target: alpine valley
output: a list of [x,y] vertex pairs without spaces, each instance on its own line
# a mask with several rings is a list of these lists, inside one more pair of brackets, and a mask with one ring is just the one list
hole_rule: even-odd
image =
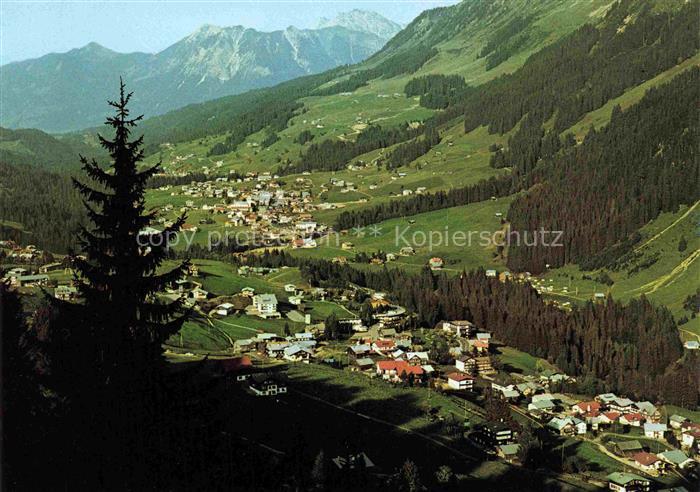
[[[110,416],[110,392],[100,392],[100,406],[68,383],[95,368],[128,387],[117,367],[152,367],[138,357],[122,362],[123,345],[105,329],[76,331],[72,322],[120,329],[121,311],[159,315],[158,331],[134,340],[168,368],[157,395],[169,405],[113,440],[125,446],[102,457],[92,437],[74,438],[80,459],[54,458],[49,449],[63,449],[63,431],[51,429],[51,446],[43,448],[42,413],[29,433],[50,473],[16,477],[33,487],[118,484],[115,488],[274,490],[536,491],[549,490],[697,490],[700,449],[700,158],[700,0],[467,0],[422,12],[404,28],[376,14],[357,10],[320,21],[317,29],[263,33],[241,27],[204,27],[159,54],[119,54],[96,45],[1,67],[0,192],[0,271],[11,285],[4,288],[18,333],[16,347],[30,347],[33,371],[40,366],[30,407],[49,413],[60,407],[66,422],[80,427],[81,407]],[[108,99],[130,118],[145,112],[144,120],[104,119]],[[161,242],[139,250],[113,246],[145,235]],[[115,423],[95,416],[100,437]],[[75,471],[87,470],[83,482],[73,480]],[[139,456],[156,468],[144,471]]]

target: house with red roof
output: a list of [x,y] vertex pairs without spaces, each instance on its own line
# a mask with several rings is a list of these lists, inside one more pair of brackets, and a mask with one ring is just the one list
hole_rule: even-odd
[[424,374],[424,370],[419,366],[412,365],[403,360],[384,360],[376,362],[376,372],[386,380],[393,382],[399,382],[402,378],[412,374],[416,377],[420,377]]
[[481,354],[488,353],[489,349],[489,343],[488,341],[473,339],[471,339],[467,341],[470,346],[476,353]]
[[648,472],[654,472],[659,470],[664,467],[664,462],[662,461],[654,454],[646,452],[639,452],[633,456],[636,465],[641,469]]
[[618,420],[620,418],[621,414],[618,412],[613,411],[609,411],[607,412],[603,412],[600,414],[601,422],[604,423],[611,424]]
[[628,425],[638,427],[643,423],[645,419],[643,415],[639,413],[634,412],[632,413],[628,413],[624,414],[619,418],[619,422],[624,425]]
[[572,411],[576,414],[587,414],[591,413],[596,415],[600,412],[601,408],[601,404],[596,401],[587,401],[583,402],[580,402],[572,406]]
[[460,390],[466,390],[468,391],[473,389],[474,379],[473,377],[467,374],[454,372],[448,375],[447,379],[448,381],[448,385],[451,389]]
[[373,351],[381,355],[387,354],[394,351],[396,348],[396,344],[394,340],[380,340],[375,341],[372,345]]
[[696,427],[698,424],[689,423],[688,425],[683,425],[682,430],[681,439],[682,447],[692,449],[696,449],[700,448],[698,444],[700,441],[700,428]]

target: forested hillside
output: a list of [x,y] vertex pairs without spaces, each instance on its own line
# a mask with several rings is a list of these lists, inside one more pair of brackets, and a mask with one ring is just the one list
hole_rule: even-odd
[[[85,221],[86,217],[82,201],[74,188],[70,177],[65,174],[51,172],[32,166],[14,166],[0,161],[0,236],[12,238],[24,244],[33,244],[50,251],[64,253],[70,248],[76,246],[75,234],[80,223]],[[7,224],[5,220],[16,224]]]
[[[608,248],[627,237],[663,211],[676,211],[681,204],[691,204],[700,198],[700,163],[697,152],[697,144],[700,138],[696,102],[700,97],[700,71],[697,67],[678,76],[671,82],[657,89],[653,89],[636,105],[623,112],[618,107],[614,109],[610,124],[599,131],[591,130],[582,144],[542,164],[529,179],[532,186],[527,194],[515,200],[508,215],[513,231],[520,233],[541,229],[564,232],[563,247],[511,245],[508,265],[515,270],[528,270],[539,274],[548,263],[552,266],[585,262],[596,268],[611,263]],[[623,248],[619,248],[617,255],[628,252]]]
[[[105,154],[79,136],[68,138],[56,137],[35,129],[28,129],[12,130],[0,127],[0,162],[19,166],[32,165],[54,171],[60,171],[75,170],[79,167],[78,154],[89,154],[99,158]],[[95,140],[93,137],[85,137]]]
[[[700,19],[692,13],[698,4],[689,3],[677,12],[655,12],[632,2],[624,2],[613,7],[599,26],[585,26],[534,55],[515,73],[500,77],[471,90],[457,77],[432,76],[413,79],[406,86],[407,95],[421,95],[421,104],[431,107],[448,107],[440,116],[443,120],[451,114],[463,112],[465,132],[469,132],[484,124],[493,133],[513,132],[506,148],[495,148],[491,160],[492,167],[510,167],[513,171],[510,189],[504,183],[496,187],[485,182],[481,188],[491,189],[496,197],[526,188],[539,180],[530,175],[544,159],[559,159],[562,154],[575,156],[579,151],[571,150],[576,143],[571,135],[564,135],[569,127],[590,112],[632,87],[695,55],[700,47],[697,35]],[[402,215],[469,203],[475,200],[475,194],[465,192],[451,192],[451,198],[443,198],[439,194],[433,198],[417,197],[405,201],[383,204],[371,210],[343,213],[335,224],[339,227],[359,226]],[[681,105],[698,98],[689,83],[684,90],[675,85],[664,92],[668,104]],[[688,126],[689,139],[696,137],[688,120],[693,110],[688,109],[672,122],[677,133]],[[618,151],[629,156],[636,152],[628,148],[633,142],[615,140]],[[679,192],[677,203],[692,203],[695,193]],[[638,128],[648,141],[657,137],[656,128]],[[540,262],[539,266],[519,264],[514,259],[509,265],[539,271],[545,262]],[[685,148],[677,150],[693,163],[693,155],[684,154]],[[654,108],[649,108],[645,115],[653,120]],[[647,221],[664,208],[658,208],[653,216],[645,215]],[[627,175],[629,170],[619,169],[620,173]],[[425,146],[420,149],[425,153],[431,147]],[[694,77],[685,73],[683,80]],[[329,157],[322,162],[333,162]]]

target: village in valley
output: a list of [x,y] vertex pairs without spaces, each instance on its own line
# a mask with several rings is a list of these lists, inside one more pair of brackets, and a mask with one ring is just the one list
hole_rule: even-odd
[[[312,286],[304,281],[298,268],[194,259],[186,275],[161,294],[166,299],[182,298],[192,310],[191,321],[164,346],[166,356],[175,366],[204,360],[214,378],[245,393],[272,415],[289,398],[325,399],[325,394],[308,395],[309,384],[299,383],[322,374],[326,386],[351,384],[361,390],[407,392],[418,403],[406,432],[418,439],[437,440],[442,447],[507,467],[521,467],[531,445],[522,438],[535,430],[549,434],[573,483],[622,491],[662,490],[667,483],[692,483],[697,477],[700,436],[698,413],[648,401],[637,401],[613,393],[585,394],[585,385],[543,360],[508,347],[492,337],[488,326],[478,326],[467,320],[442,320],[431,328],[417,327],[410,312],[395,302],[391,292],[378,292],[350,284],[341,289]],[[195,211],[190,198],[227,196],[230,201],[201,207],[216,223],[220,216],[234,227],[256,223],[254,229],[268,239],[286,238],[285,250],[309,249],[312,240],[321,242],[328,228],[313,221],[309,211],[315,208],[307,191],[274,190],[274,180],[261,180],[251,192],[225,190],[220,181],[185,185],[180,189],[189,201],[176,211]],[[45,291],[63,300],[81,302],[72,280],[71,259],[3,240],[5,278],[26,293]],[[333,458],[339,474],[350,465],[362,467],[370,475],[380,472],[384,464],[376,442],[367,442]],[[396,425],[377,407],[368,415],[359,403],[345,408],[352,415]],[[483,273],[504,282],[532,282],[531,277],[490,270]],[[434,271],[443,267],[441,258],[431,258],[426,266]],[[339,249],[348,254],[354,247],[348,238]],[[369,260],[380,264],[390,260],[387,254]],[[405,248],[393,258],[416,254]],[[348,257],[339,255],[332,260],[345,263]],[[161,212],[170,213],[174,207],[165,205]],[[422,425],[431,428],[429,435],[419,429]],[[326,403],[335,406],[332,394]]]

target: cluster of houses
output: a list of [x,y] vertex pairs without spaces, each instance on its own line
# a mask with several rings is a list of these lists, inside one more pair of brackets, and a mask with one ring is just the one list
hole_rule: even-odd
[[[179,190],[172,189],[171,196],[183,196],[188,198],[178,212],[195,211],[206,211],[213,217],[218,215],[223,218],[216,222],[222,222],[225,227],[246,227],[257,234],[258,239],[272,242],[289,243],[294,247],[316,247],[313,239],[326,231],[327,227],[313,221],[311,213],[319,208],[313,201],[309,183],[302,179],[302,183],[306,189],[282,189],[277,176],[266,173],[248,173],[244,178],[219,177],[214,180],[200,182],[194,181],[187,185],[182,185]],[[166,227],[173,222],[165,218],[165,214],[173,212],[175,208],[171,203],[161,209],[164,214],[160,221]],[[182,230],[197,232],[197,226],[193,224],[186,224]],[[196,198],[221,201],[214,203],[197,204]],[[239,185],[249,182],[253,185],[245,188]],[[207,219],[202,219],[201,223],[206,223]]]
[[407,332],[397,333],[396,329],[382,324],[377,324],[368,329],[364,326],[352,339],[356,342],[348,346],[347,351],[348,362],[352,370],[364,371],[370,374],[375,374],[385,380],[394,383],[414,379],[422,382],[434,372],[428,353],[424,351],[413,350],[413,342],[411,334]]
[[284,360],[294,362],[310,362],[315,356],[317,346],[317,342],[313,333],[309,332],[301,332],[285,337],[272,333],[258,333],[254,338],[237,340],[235,342],[234,349],[239,352],[243,353],[255,351],[265,355],[270,358]]
[[29,245],[22,247],[12,240],[0,240],[0,248],[7,250],[6,258],[8,262],[17,263],[33,263],[40,262],[45,257],[46,253],[34,245]]
[[[452,320],[440,322],[436,328],[451,337],[455,337],[460,340],[460,347],[451,347],[450,352],[455,358],[455,366],[456,372],[448,375],[448,387],[455,389],[471,389],[476,375],[489,377],[497,372],[493,368],[490,354],[490,346],[491,334],[479,329],[471,322],[467,320]],[[471,379],[464,379],[466,374]]]
[[660,410],[649,401],[636,401],[610,393],[600,394],[590,401],[581,401],[571,405],[564,404],[562,395],[554,395],[550,393],[539,393],[544,388],[531,385],[527,388],[532,391],[527,408],[530,415],[545,423],[548,429],[557,434],[569,436],[584,435],[590,431],[606,431],[617,430],[616,425],[625,428],[639,428],[638,435],[661,442],[669,440],[670,434],[674,435],[681,449],[670,449],[656,454],[646,451],[638,440],[623,440],[613,443],[613,450],[622,457],[628,458],[631,466],[650,474],[662,473],[669,468],[685,469],[697,465],[686,453],[695,454],[698,450],[698,438],[700,438],[700,426],[679,415],[673,415],[668,418],[668,422],[663,422]]
[[192,306],[200,301],[205,301],[210,293],[203,289],[201,283],[191,279],[183,278],[174,282],[170,287],[166,288],[166,293],[172,296],[181,297],[185,298],[185,305]]
[[[47,258],[44,252],[31,245],[22,248],[18,246],[11,240],[6,241],[0,241],[0,247],[12,250],[7,259],[12,263],[29,263],[25,266],[15,266],[4,272],[1,280],[8,282],[12,288],[24,288],[53,287],[55,298],[65,301],[75,301],[78,297],[78,289],[71,284],[56,285],[56,281],[51,281],[50,272],[61,272],[69,275],[72,271],[70,262],[67,258],[62,261],[53,261],[42,264]],[[28,266],[37,263],[41,265]]]

